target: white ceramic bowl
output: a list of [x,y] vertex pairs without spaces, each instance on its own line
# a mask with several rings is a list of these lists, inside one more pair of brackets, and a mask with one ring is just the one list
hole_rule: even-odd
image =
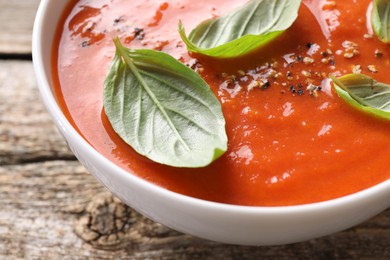
[[67,120],[58,105],[53,94],[51,72],[51,54],[52,42],[58,21],[69,0],[42,0],[35,20],[33,36],[33,61],[39,88],[44,102],[60,131],[67,141],[71,149],[80,161],[99,181],[124,202],[146,216],[173,229],[199,237],[220,242],[247,245],[272,245],[292,243],[306,240],[330,234],[353,226],[369,218],[390,207],[390,180],[363,191],[341,198],[324,202],[298,206],[272,207],[251,207],[228,205],[201,200],[189,197],[169,191],[147,182],[120,168],[104,157],[91,147],[75,130]]

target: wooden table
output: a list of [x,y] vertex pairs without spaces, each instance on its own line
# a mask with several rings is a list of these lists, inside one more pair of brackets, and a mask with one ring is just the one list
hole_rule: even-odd
[[353,258],[376,259],[390,259],[390,210],[354,228],[322,238],[291,245],[268,247],[252,247],[228,245],[207,241],[176,232],[143,217],[111,196],[80,164],[74,157],[55,128],[51,119],[41,103],[34,76],[31,58],[31,35],[33,20],[39,0],[0,0],[0,258],[68,259],[81,258],[180,259],[257,259],[262,258],[291,259],[348,259]]

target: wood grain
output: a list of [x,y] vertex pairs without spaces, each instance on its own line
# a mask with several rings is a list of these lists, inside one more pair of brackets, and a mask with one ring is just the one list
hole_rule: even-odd
[[128,207],[115,198],[93,178],[75,158],[58,132],[43,105],[37,89],[31,60],[22,61],[17,59],[31,56],[31,35],[32,21],[39,0],[18,1],[0,0],[0,259],[248,259],[390,259],[390,209],[374,218],[351,229],[321,238],[297,244],[271,247],[252,247],[227,245],[204,240],[180,233],[145,218]]
[[40,0],[0,0],[0,55],[4,54],[11,55],[31,54],[31,38],[34,19],[37,8]]
[[[4,166],[0,167],[0,181],[1,185],[0,202],[0,258],[11,256],[22,258],[58,259],[63,258],[85,258],[89,257],[105,259],[124,257],[134,259],[253,259],[257,258],[296,259],[347,259],[356,258],[385,259],[390,257],[390,212],[388,211],[353,229],[322,238],[292,245],[269,247],[251,247],[226,245],[196,238],[176,232],[143,217],[113,198],[85,170],[78,162],[51,161],[47,162]],[[99,235],[86,240],[85,230],[81,235],[78,230],[86,222],[91,224],[88,228]],[[121,221],[122,231],[115,230],[112,223],[113,215]]]
[[13,164],[34,161],[50,160],[51,158],[74,159],[73,155],[67,148],[62,137],[58,133],[49,115],[43,105],[37,88],[31,61],[22,62],[18,61],[0,61],[0,160],[0,164]]

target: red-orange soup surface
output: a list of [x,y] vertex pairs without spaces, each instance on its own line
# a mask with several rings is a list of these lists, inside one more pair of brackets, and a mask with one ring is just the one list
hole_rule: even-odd
[[[58,100],[64,112],[72,124],[95,149],[121,167],[150,182],[175,192],[202,199],[229,204],[269,206],[296,205],[323,201],[343,196],[363,190],[390,178],[390,124],[357,111],[346,104],[335,94],[327,77],[330,72],[338,76],[353,72],[362,72],[380,81],[390,83],[390,47],[380,42],[372,32],[370,21],[371,0],[337,1],[303,0],[298,18],[291,28],[268,46],[244,58],[226,61],[218,61],[189,55],[177,32],[178,21],[182,20],[188,32],[202,21],[215,17],[244,4],[246,0],[147,0],[130,1],[124,0],[81,0],[74,3],[65,15],[59,29],[53,52],[55,88]],[[115,51],[112,39],[117,35],[127,47],[157,49],[168,53],[194,69],[205,79],[222,104],[228,138],[228,150],[222,157],[206,168],[194,169],[180,169],[157,164],[136,153],[118,137],[112,129],[103,111],[102,104],[103,83]]]

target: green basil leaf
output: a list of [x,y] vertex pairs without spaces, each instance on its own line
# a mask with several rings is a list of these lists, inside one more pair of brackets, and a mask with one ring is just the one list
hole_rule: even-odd
[[389,43],[390,41],[390,1],[386,0],[374,0],[372,12],[372,26],[374,30],[374,31],[378,37],[382,42]]
[[222,155],[227,150],[227,138],[225,130],[225,123],[220,104],[206,83],[197,73],[167,54],[151,50],[131,50],[126,48],[120,43],[119,39],[115,39],[116,53],[104,84],[104,97],[103,101],[105,112],[113,128],[119,136],[135,150],[139,153],[159,163],[177,167],[204,167]]
[[360,110],[375,116],[389,120],[390,118],[390,85],[378,82],[368,76],[361,74],[350,74],[337,78],[332,75],[330,76],[334,83],[334,87],[339,96],[347,103]]
[[204,55],[219,58],[233,58],[247,54],[258,48],[267,44],[281,34],[293,24],[297,17],[301,0],[253,0],[245,5],[221,17],[205,21],[196,27],[187,38],[183,25],[179,21],[179,31],[182,39],[190,52],[203,54]]

